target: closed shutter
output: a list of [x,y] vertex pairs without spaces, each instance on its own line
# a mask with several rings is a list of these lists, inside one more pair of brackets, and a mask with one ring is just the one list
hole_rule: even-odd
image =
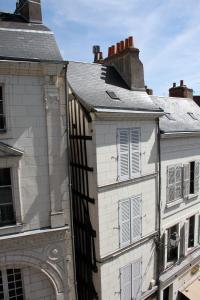
[[182,197],[182,166],[180,165],[176,165],[175,175],[175,179],[176,183],[175,182],[176,187],[175,185],[176,189],[175,194],[175,199],[181,199]]
[[136,177],[140,175],[141,171],[141,167],[140,144],[140,140],[141,140],[140,136],[141,136],[139,128],[135,128],[130,130],[130,159],[131,173],[131,177]]
[[132,264],[132,299],[135,300],[139,300],[141,299],[142,287],[142,262],[141,258],[140,258]]
[[131,236],[130,231],[131,233],[130,224],[130,200],[128,199],[129,200],[121,201],[119,204],[119,218],[120,236],[120,247],[123,247],[129,245],[131,241]]
[[190,191],[190,165],[188,164],[184,164],[183,169],[183,196],[186,197],[189,195]]
[[141,211],[142,201],[142,196],[140,195],[138,195],[131,198],[131,236],[132,242],[133,242],[138,239],[141,238],[142,228],[141,224],[142,222],[141,215],[142,215]]
[[120,269],[120,276],[121,294],[121,300],[132,300],[131,293],[131,264]]
[[189,220],[185,221],[184,228],[184,256],[185,256],[187,255],[188,247],[189,231],[189,221],[187,221]]
[[168,248],[168,230],[165,230],[163,237],[164,245],[163,254],[163,258],[164,270],[167,266],[167,262]]
[[120,180],[124,180],[129,178],[129,172],[130,168],[129,163],[129,130],[127,129],[119,129],[118,132],[117,143],[118,141],[118,176]]
[[176,168],[175,166],[171,166],[167,168],[167,202],[171,202],[175,200],[176,199],[175,197],[176,189],[175,182],[176,172]]
[[195,163],[194,178],[194,193],[198,193],[199,191],[199,163],[197,160]]

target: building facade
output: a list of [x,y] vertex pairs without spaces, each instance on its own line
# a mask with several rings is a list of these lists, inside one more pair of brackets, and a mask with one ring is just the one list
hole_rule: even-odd
[[199,269],[200,256],[199,233],[200,224],[199,219],[200,206],[199,197],[199,166],[200,154],[199,150],[200,136],[200,110],[197,104],[193,101],[192,90],[187,88],[181,80],[180,86],[174,85],[170,90],[170,97],[160,97],[152,96],[153,101],[166,112],[165,116],[160,119],[160,159],[161,187],[160,204],[161,234],[160,246],[162,257],[160,272],[160,299],[165,300],[188,299],[195,300],[199,298],[199,279],[200,274]]
[[1,42],[0,53],[0,245],[0,299],[35,299],[75,299],[74,290],[72,247],[70,228],[70,206],[68,188],[67,146],[66,133],[65,72],[66,64],[63,60],[57,47],[53,33],[42,24],[40,1],[25,1],[17,1],[16,13],[0,13],[0,38]]
[[[76,268],[79,299],[120,299],[124,300],[135,299],[155,299],[157,288],[156,238],[158,234],[158,215],[157,211],[158,197],[157,185],[158,175],[157,120],[163,113],[153,102],[145,90],[143,72],[143,66],[139,59],[139,50],[134,47],[131,38],[126,41],[126,49],[117,53],[111,53],[107,59],[95,64],[76,63],[70,62],[68,70],[70,126],[72,190],[74,209],[75,246],[77,269]],[[97,58],[102,56],[95,53]],[[84,177],[87,172],[87,181]],[[134,72],[136,65],[138,71]],[[128,70],[125,74],[123,70]]]

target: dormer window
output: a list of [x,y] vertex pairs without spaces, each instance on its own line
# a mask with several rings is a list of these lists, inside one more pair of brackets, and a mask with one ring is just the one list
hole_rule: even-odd
[[197,116],[193,113],[191,112],[186,113],[194,120],[198,120]]
[[6,130],[5,112],[4,111],[3,90],[2,86],[0,86],[0,132],[5,132]]
[[165,115],[169,121],[170,120],[175,121],[175,118],[170,114],[172,113],[166,113]]

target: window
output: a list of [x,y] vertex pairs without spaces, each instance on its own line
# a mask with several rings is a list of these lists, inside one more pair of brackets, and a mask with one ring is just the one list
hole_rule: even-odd
[[189,230],[188,234],[189,232],[188,237],[188,247],[190,248],[194,247],[194,239],[195,231],[194,233],[195,227],[195,216],[193,216],[189,218],[189,225],[188,232]]
[[194,120],[198,120],[197,116],[193,113],[192,112],[188,112],[188,115]]
[[167,172],[168,173],[167,178],[167,198],[168,196],[167,202],[172,202],[174,201],[182,198],[182,166],[180,165],[175,165],[173,166],[169,166]]
[[142,218],[141,217],[142,211],[141,207],[142,203],[142,198],[140,194],[129,199],[122,201],[119,202],[119,219],[120,241],[120,247],[124,247],[136,241],[141,238],[142,232],[142,226],[141,222]]
[[120,281],[121,289],[120,287],[121,300],[139,300],[141,299],[142,287],[142,262],[141,258],[130,264],[120,269]]
[[198,194],[199,190],[199,162],[197,161],[193,161],[188,164],[180,165],[173,165],[168,167],[167,170],[167,203],[170,203],[177,200],[182,198],[186,198],[190,195]]
[[165,115],[169,121],[170,120],[175,121],[175,119],[172,115],[171,113],[166,113]]
[[23,286],[22,281],[21,270],[19,269],[8,269],[6,270],[1,270],[0,273],[0,299],[19,300],[23,300],[24,298]]
[[14,215],[12,191],[11,174],[11,169],[9,168],[0,168],[0,227],[3,226],[15,224],[15,219]]
[[1,85],[0,87],[0,133],[1,131],[5,132],[6,128],[5,116],[4,111],[3,95],[3,89]]
[[179,260],[180,254],[180,225],[178,224],[175,225],[165,230],[164,237],[164,266],[165,268],[171,265]]
[[141,137],[141,133],[139,128],[135,128],[131,129],[119,129],[117,133],[118,155],[118,178],[121,180],[126,180],[130,178],[134,178],[140,176],[141,172],[141,164],[140,159],[141,161],[140,143]]

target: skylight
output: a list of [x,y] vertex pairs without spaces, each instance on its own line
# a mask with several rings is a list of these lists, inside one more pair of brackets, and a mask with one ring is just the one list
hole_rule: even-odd
[[198,120],[197,116],[193,115],[195,114],[191,112],[186,113],[194,120]]
[[106,92],[110,97],[111,99],[116,100],[120,100],[120,99],[115,93],[115,92],[108,90]]
[[175,118],[170,114],[172,113],[166,113],[165,116],[170,120],[176,121],[175,120]]

